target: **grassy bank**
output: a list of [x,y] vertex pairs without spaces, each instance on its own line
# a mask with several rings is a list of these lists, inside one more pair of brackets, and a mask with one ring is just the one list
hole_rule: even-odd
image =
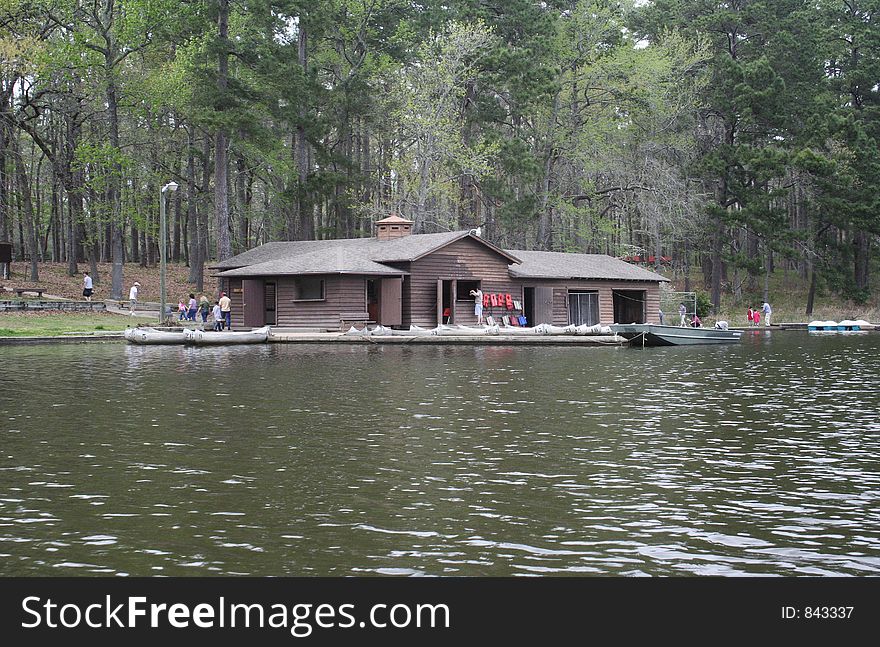
[[[769,280],[769,293],[768,300],[772,308],[772,323],[807,323],[814,320],[828,320],[839,321],[849,319],[854,320],[861,319],[874,323],[880,323],[880,293],[875,292],[866,304],[858,304],[821,289],[817,290],[812,313],[806,314],[808,286],[792,272],[786,273],[779,271]],[[731,326],[740,327],[748,326],[746,315],[749,306],[760,309],[764,301],[762,289],[755,292],[744,291],[742,299],[736,300],[732,294],[723,294],[719,316],[704,318],[704,325],[713,323],[717,320],[727,320]],[[702,286],[702,276],[692,276],[691,286],[693,290],[709,295],[709,290]],[[683,291],[683,282],[675,282],[675,289]],[[761,326],[764,323],[762,315]]]
[[[11,312],[0,314],[0,337],[53,336],[58,336],[75,332],[90,333],[124,330],[128,325],[132,325],[132,316],[107,313],[66,313]],[[140,318],[138,322],[144,321]]]
[[[39,281],[33,282],[29,280],[29,264],[24,262],[12,262],[11,267],[11,275],[9,279],[0,279],[0,298],[8,299],[12,297],[14,287],[39,287],[45,289],[45,294],[69,299],[82,300],[83,271],[89,269],[89,264],[79,264],[79,273],[73,277],[67,276],[67,265],[62,263],[38,263]],[[123,286],[122,299],[127,300],[130,287],[135,280],[141,283],[139,300],[158,302],[160,281],[158,267],[142,267],[138,264],[128,263],[123,267]],[[168,302],[176,304],[178,299],[187,297],[188,293],[197,293],[194,285],[187,282],[189,268],[183,265],[170,263],[167,267],[166,278],[166,293]],[[94,277],[94,301],[110,299],[111,265],[106,263],[99,263],[98,274]],[[211,298],[216,294],[218,285],[216,277],[211,276],[211,272],[205,268],[204,293]]]

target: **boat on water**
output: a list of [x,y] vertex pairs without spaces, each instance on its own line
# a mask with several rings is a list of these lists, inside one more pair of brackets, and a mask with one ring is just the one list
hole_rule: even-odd
[[657,346],[700,345],[709,345],[739,342],[743,331],[698,327],[699,328],[649,324],[612,324],[610,327],[613,332],[629,340],[632,345]]
[[268,325],[248,331],[222,331],[188,330],[184,330],[184,339],[186,344],[203,345],[251,344],[254,343],[263,343],[267,341],[270,329]]
[[864,320],[844,320],[840,322],[815,320],[808,323],[808,331],[813,332],[849,332],[873,330],[876,329],[874,325]]
[[149,327],[137,327],[135,328],[127,328],[124,332],[124,338],[131,343],[148,345],[157,344],[184,344],[184,330],[174,331],[159,330]]

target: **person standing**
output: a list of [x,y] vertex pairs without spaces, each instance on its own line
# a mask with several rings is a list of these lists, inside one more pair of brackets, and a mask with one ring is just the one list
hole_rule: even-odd
[[664,325],[664,314],[661,308],[658,310],[659,314],[659,321],[660,325]]
[[140,283],[135,281],[132,286],[130,290],[129,296],[130,306],[130,314],[133,315],[136,309],[139,291]]
[[[221,317],[227,330],[231,330],[231,301],[225,292],[221,292],[221,296],[218,303],[221,311]],[[223,328],[223,324],[221,324],[221,331]]]
[[758,326],[760,323],[761,315],[761,311],[756,308],[753,311],[753,320],[754,326]]
[[85,271],[83,278],[83,296],[87,302],[91,302],[92,298],[93,290],[93,281],[88,271]]
[[201,315],[202,319],[202,323],[205,324],[207,320],[209,313],[210,309],[210,305],[208,300],[206,296],[202,294],[199,301],[199,311]]
[[475,307],[474,311],[477,318],[477,324],[482,326],[483,322],[483,293],[480,288],[470,291],[470,295],[475,297]]
[[763,304],[762,309],[765,321],[765,326],[770,326],[770,322],[772,311],[771,307],[769,303],[765,301]]
[[197,302],[193,293],[189,293],[189,298],[187,312],[187,320],[195,322],[196,318],[197,308]]
[[686,327],[686,318],[687,310],[685,304],[681,303],[678,310],[680,317],[680,327]]
[[747,315],[748,325],[750,328],[753,324],[754,320],[754,314],[753,310],[750,306],[747,311]]
[[219,303],[220,302],[215,302],[212,312],[214,322],[213,329],[215,331],[222,331],[222,317],[223,317]]

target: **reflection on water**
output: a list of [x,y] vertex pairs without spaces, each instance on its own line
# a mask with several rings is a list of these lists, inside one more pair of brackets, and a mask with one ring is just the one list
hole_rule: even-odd
[[143,347],[116,345],[0,347],[0,575],[155,574],[349,575],[354,574],[502,575],[581,574],[612,575],[880,575],[880,402],[872,381],[880,371],[880,334],[816,335],[755,331],[730,347],[645,349],[607,348],[344,347],[276,345],[233,348]]

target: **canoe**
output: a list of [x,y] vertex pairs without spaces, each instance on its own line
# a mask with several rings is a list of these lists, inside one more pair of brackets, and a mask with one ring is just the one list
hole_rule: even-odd
[[151,344],[182,344],[185,342],[184,331],[169,331],[159,330],[149,327],[138,327],[136,328],[127,328],[124,333],[124,338],[131,343],[146,345]]
[[185,342],[190,344],[201,345],[251,344],[252,343],[263,343],[267,341],[270,329],[269,325],[249,331],[220,331],[186,330],[184,333]]
[[434,329],[427,329],[411,324],[408,330],[391,329],[391,334],[397,336],[431,336],[435,334]]
[[713,328],[703,328],[683,327],[649,324],[612,324],[610,327],[611,331],[629,340],[633,345],[656,346],[697,345],[710,345],[739,342],[742,334],[740,330],[721,330]]
[[499,334],[499,326],[472,327],[459,325],[454,326],[442,325],[434,329],[435,334],[442,336],[478,336],[495,335]]

